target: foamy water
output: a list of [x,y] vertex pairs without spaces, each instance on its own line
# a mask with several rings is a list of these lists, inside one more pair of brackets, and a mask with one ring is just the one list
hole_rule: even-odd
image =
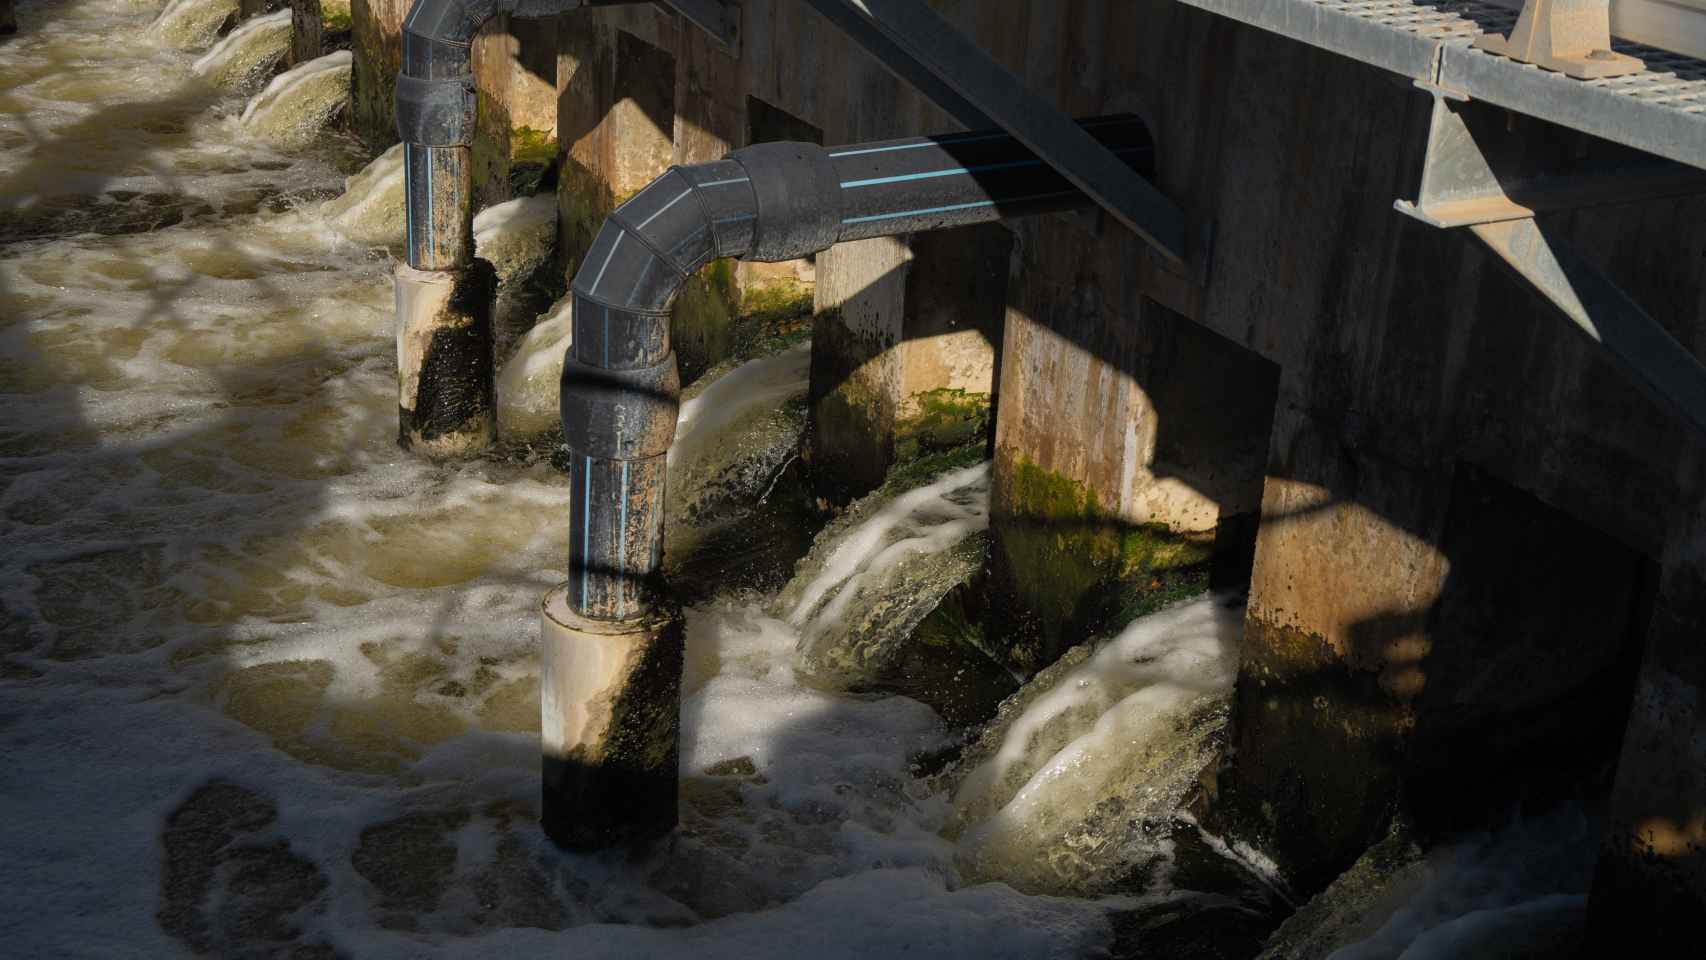
[[[1130,902],[1023,894],[1010,885],[1049,887],[1025,859],[1103,799],[1135,794],[1160,816],[1218,716],[1234,657],[1227,608],[1207,599],[1160,613],[1061,667],[1064,681],[1016,702],[948,779],[920,778],[914,765],[959,735],[922,702],[874,691],[850,696],[804,672],[808,650],[854,613],[908,586],[905,572],[967,551],[987,525],[987,465],[958,469],[849,514],[780,597],[724,597],[688,611],[682,754],[682,830],[646,857],[562,855],[538,831],[537,601],[561,577],[570,492],[548,463],[427,464],[397,449],[389,247],[401,229],[399,155],[392,150],[352,177],[320,126],[341,106],[349,57],[322,58],[278,78],[247,105],[191,69],[226,15],[217,1],[176,0],[165,15],[121,0],[23,3],[21,36],[0,46],[0,197],[0,519],[0,850],[0,942],[15,956],[225,955],[319,945],[355,957],[570,955],[580,957],[1075,957],[1093,955],[1110,939],[1109,912]],[[672,497],[759,496],[788,445],[809,352],[798,347],[735,369],[689,393],[671,469]],[[1383,931],[1381,944],[1462,943],[1477,916],[1508,925],[1568,904],[1546,891],[1460,897],[1446,881]],[[500,377],[500,422],[549,427],[568,311],[537,326]],[[525,250],[550,222],[547,202],[518,202],[482,221],[482,251]],[[186,51],[111,41],[142,33],[178,36]]]
[[[309,194],[342,184],[336,168],[241,133],[238,101],[195,80],[189,54],[127,51],[101,37],[147,26],[149,12],[87,2],[62,4],[0,53],[0,79],[40,108],[44,125],[3,145],[8,198],[101,194],[136,153],[101,145],[78,170],[44,162],[105,103],[76,98],[97,88],[65,85],[67,47],[131,81],[137,99],[194,90],[198,106],[157,121],[147,179],[203,165],[233,171],[195,184],[214,210],[153,231],[14,242],[0,259],[0,532],[4,642],[0,847],[9,853],[0,906],[15,955],[231,953],[247,946],[321,944],[361,957],[561,952],[579,956],[886,956],[905,945],[941,956],[1079,956],[1107,937],[1104,906],[962,883],[940,829],[948,811],[908,767],[950,735],[929,708],[902,698],[846,697],[801,686],[792,667],[798,632],[752,603],[725,602],[692,611],[683,751],[683,831],[645,860],[562,856],[537,831],[537,600],[561,575],[569,491],[547,464],[425,464],[397,449],[388,257],[374,248],[367,192],[386,193],[387,161],[355,179],[365,194],[342,206],[221,207],[257,163]],[[248,111],[293,110],[285,80]]]
[[288,7],[269,14],[253,17],[233,30],[192,64],[193,72],[225,87],[242,90],[257,82],[281,60],[289,50],[292,34],[292,12]]

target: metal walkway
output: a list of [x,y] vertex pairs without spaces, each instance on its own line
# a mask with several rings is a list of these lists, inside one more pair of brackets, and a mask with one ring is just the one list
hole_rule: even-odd
[[1192,6],[1401,74],[1425,86],[1488,103],[1687,164],[1706,167],[1706,61],[1634,43],[1615,41],[1613,49],[1644,59],[1645,71],[1611,79],[1581,80],[1471,48],[1470,44],[1480,33],[1507,33],[1515,24],[1518,11],[1478,0],[1179,0]]

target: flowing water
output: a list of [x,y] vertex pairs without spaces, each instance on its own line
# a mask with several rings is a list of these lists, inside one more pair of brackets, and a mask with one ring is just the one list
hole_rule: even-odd
[[288,7],[272,13],[254,17],[233,30],[192,64],[194,72],[223,87],[244,91],[255,85],[283,59],[290,47],[292,32],[292,12]]
[[[646,857],[562,855],[538,833],[537,601],[561,577],[570,492],[547,460],[428,464],[397,449],[389,255],[401,238],[399,155],[391,150],[355,173],[347,144],[324,129],[347,97],[349,55],[332,54],[277,77],[248,103],[197,75],[195,52],[211,44],[233,4],[178,0],[160,14],[122,0],[25,0],[20,37],[0,46],[0,431],[0,774],[0,938],[11,956],[173,955],[422,956],[864,956],[1071,957],[1100,955],[1122,913],[1191,896],[1171,870],[1178,801],[1221,727],[1237,637],[1236,603],[1209,597],[1161,612],[1101,645],[1087,644],[1014,697],[976,740],[882,678],[924,616],[974,572],[988,516],[988,465],[958,466],[868,499],[826,530],[785,589],[710,591],[688,613],[682,749],[682,830]],[[762,513],[797,450],[808,350],[797,346],[710,377],[688,392],[671,467],[672,553]],[[549,431],[568,320],[560,309],[521,339],[499,379],[500,420],[517,431]],[[547,200],[522,200],[482,219],[480,252],[524,271],[550,221]],[[1386,945],[1438,937],[1456,901],[1442,890],[1378,932]],[[1252,859],[1202,838],[1227,871],[1262,879]],[[181,50],[111,42],[134,34],[171,37]]]

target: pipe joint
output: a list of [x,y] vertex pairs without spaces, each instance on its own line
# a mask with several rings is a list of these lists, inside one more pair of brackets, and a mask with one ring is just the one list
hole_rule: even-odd
[[614,370],[584,363],[571,356],[566,358],[561,383],[560,405],[567,447],[577,454],[610,461],[645,460],[666,455],[673,441],[679,412],[680,380],[673,351],[656,364],[627,370]]
[[749,146],[729,155],[746,171],[757,206],[751,250],[743,259],[765,262],[792,260],[825,250],[837,241],[842,225],[841,183],[831,156],[813,143],[775,142]]

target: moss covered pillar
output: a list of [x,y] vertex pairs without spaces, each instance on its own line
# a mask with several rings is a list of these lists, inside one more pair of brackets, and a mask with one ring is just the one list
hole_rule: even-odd
[[1103,278],[1126,268],[1114,255],[1061,256],[1079,239],[1069,226],[1058,222],[1034,225],[1024,235],[1026,251],[1006,314],[996,431],[992,502],[994,604],[1014,669],[1039,670],[1074,643],[1114,630],[1159,602],[1207,589],[1217,554],[1246,563],[1261,487],[1277,380],[1274,365],[1146,298],[1127,304],[1109,302],[1099,291],[1119,286]]
[[876,488],[892,465],[929,451],[957,446],[986,436],[995,388],[996,359],[1005,304],[1012,234],[997,224],[901,238],[881,238],[838,245],[817,257],[811,388],[814,472],[821,497],[842,504]]

